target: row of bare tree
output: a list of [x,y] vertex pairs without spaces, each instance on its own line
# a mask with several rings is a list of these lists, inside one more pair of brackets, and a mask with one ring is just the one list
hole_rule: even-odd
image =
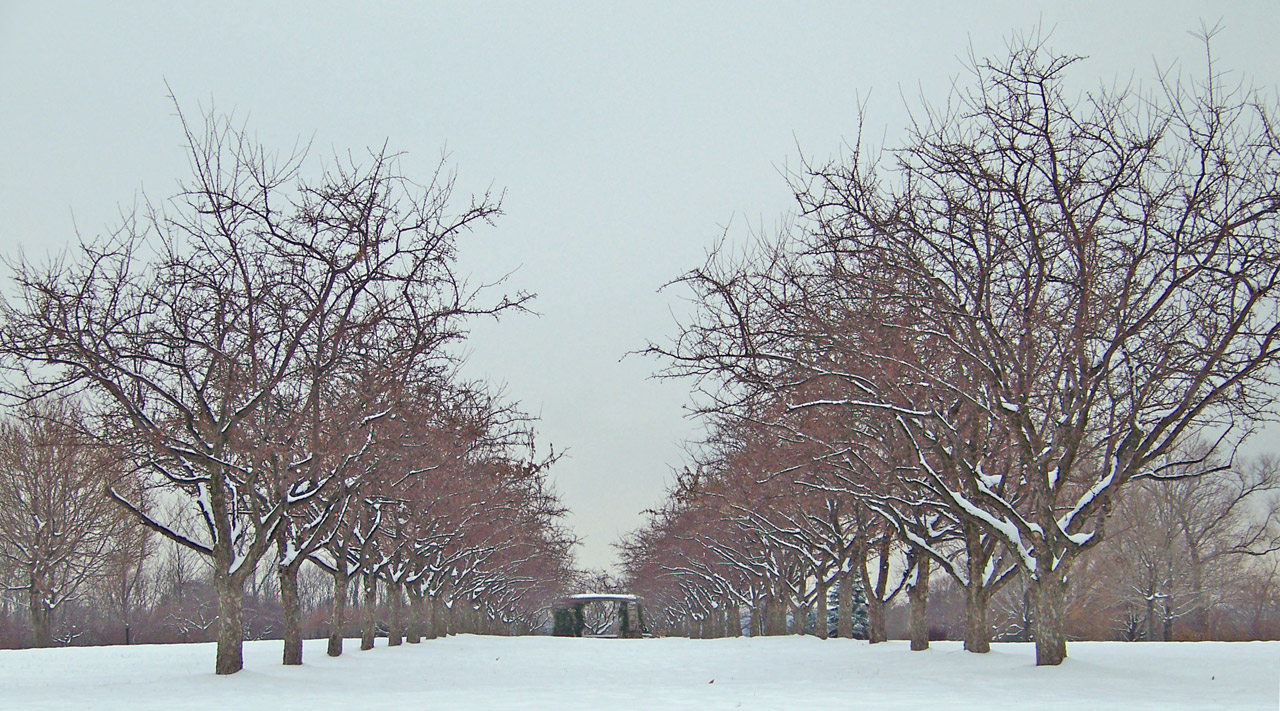
[[[1193,83],[1167,72],[1151,88],[1104,87],[1082,94],[1069,80],[1079,58],[1054,54],[1034,40],[1013,43],[1007,56],[969,62],[971,83],[945,101],[916,109],[902,146],[876,154],[859,139],[845,158],[822,164],[809,161],[791,179],[800,215],[779,234],[735,255],[723,248],[677,282],[690,290],[696,307],[674,341],[648,349],[666,361],[665,375],[694,380],[699,407],[731,445],[696,476],[700,487],[726,489],[718,514],[738,518],[746,540],[812,538],[794,552],[798,561],[831,551],[827,566],[865,570],[871,611],[900,589],[921,596],[936,568],[966,592],[966,648],[985,652],[991,632],[985,617],[990,596],[1015,575],[1026,583],[1038,664],[1059,664],[1066,656],[1065,612],[1079,571],[1127,493],[1148,482],[1214,479],[1239,470],[1232,455],[1239,441],[1275,413],[1280,345],[1280,149],[1275,99],[1230,79],[1209,62],[1207,74]],[[826,579],[811,562],[809,574],[777,576],[794,584]],[[781,569],[781,562],[751,560],[749,564]],[[1272,537],[1249,550],[1275,549]],[[905,563],[895,565],[892,552],[900,545]]]
[[[970,651],[987,651],[994,640],[1029,640],[1033,618],[1027,582],[1010,554],[996,546],[974,574],[982,585],[969,585],[969,560],[962,531],[947,531],[943,517],[932,520],[934,556],[925,553],[865,489],[849,487],[848,473],[820,463],[795,440],[781,439],[771,427],[756,425],[754,440],[721,438],[696,469],[685,470],[665,502],[651,513],[649,523],[619,544],[627,588],[647,600],[652,620],[669,633],[698,637],[737,636],[746,628],[759,635],[797,634],[864,636],[876,644],[896,633],[910,637],[913,649],[927,649],[930,639],[961,638]],[[1107,519],[1107,537],[1074,567],[1072,592],[1064,600],[1063,629],[1072,639],[1147,640],[1259,639],[1280,637],[1280,465],[1271,456],[1239,459],[1214,477],[1137,482],[1116,501]]]
[[[456,205],[453,177],[440,168],[423,184],[400,174],[401,157],[382,149],[362,157],[336,156],[313,178],[306,170],[307,151],[271,153],[226,118],[210,113],[198,125],[182,118],[192,173],[172,199],[130,213],[119,230],[43,263],[15,259],[10,294],[0,309],[0,352],[8,395],[31,404],[14,428],[60,426],[109,459],[96,474],[117,506],[101,525],[125,511],[142,526],[206,559],[217,608],[217,673],[242,669],[244,587],[265,560],[275,557],[284,614],[285,663],[301,663],[296,579],[308,560],[335,576],[335,629],[340,629],[348,580],[363,575],[366,598],[384,581],[395,611],[407,593],[412,614],[429,614],[424,602],[483,598],[494,614],[509,615],[566,572],[571,539],[556,522],[562,510],[546,483],[545,469],[556,457],[536,455],[527,417],[457,375],[458,349],[468,319],[523,309],[530,294],[490,296],[491,288],[471,286],[453,271],[459,238],[499,214],[499,202],[487,193]],[[31,595],[54,609],[68,588],[34,575]],[[83,462],[68,467],[80,473],[95,468]],[[70,523],[49,530],[54,537],[69,531]],[[33,457],[62,455],[37,448]]]

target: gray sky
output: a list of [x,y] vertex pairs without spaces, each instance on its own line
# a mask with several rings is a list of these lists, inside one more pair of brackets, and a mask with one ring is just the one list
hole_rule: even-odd
[[463,244],[462,267],[483,281],[516,270],[509,284],[537,292],[540,317],[518,316],[474,329],[469,373],[506,384],[507,394],[541,417],[542,439],[571,451],[554,476],[583,543],[579,561],[595,568],[613,563],[612,541],[641,522],[641,510],[658,502],[694,426],[682,416],[686,385],[648,380],[657,362],[624,354],[671,335],[680,294],[657,292],[658,286],[700,263],[705,251],[722,233],[743,240],[751,229],[772,229],[791,206],[782,172],[801,151],[825,159],[853,137],[859,102],[867,104],[867,135],[892,138],[904,119],[904,97],[943,98],[970,47],[979,55],[999,53],[1012,32],[1051,27],[1053,48],[1091,57],[1075,74],[1084,87],[1103,79],[1151,79],[1155,60],[1200,70],[1203,47],[1186,32],[1222,21],[1215,47],[1219,69],[1236,70],[1274,93],[1280,67],[1280,2],[879,2],[861,3],[247,3],[0,2],[0,254],[38,256],[71,243],[75,224],[84,235],[102,234],[141,193],[164,199],[187,167],[165,80],[188,112],[211,103],[246,119],[262,141],[287,150],[298,137],[313,139],[316,155],[383,144],[407,152],[406,171],[424,174],[447,148],[464,192],[505,188],[504,218]]

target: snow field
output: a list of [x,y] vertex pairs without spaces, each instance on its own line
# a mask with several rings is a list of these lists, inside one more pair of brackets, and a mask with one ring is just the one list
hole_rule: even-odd
[[0,651],[0,709],[344,709],[389,707],[443,709],[699,709],[985,709],[1280,709],[1280,642],[1228,643],[1070,643],[1067,663],[1058,668],[1035,668],[1032,644],[995,644],[989,655],[970,655],[953,642],[936,643],[932,650],[912,654],[904,641],[871,646],[861,641],[787,637],[704,640],[671,639],[620,640],[537,637],[486,637],[465,635],[399,647],[360,652],[354,640],[340,659],[326,657],[323,640],[307,641],[303,667],[282,667],[279,641],[246,643],[244,671],[228,678],[212,675],[214,648],[209,644]]

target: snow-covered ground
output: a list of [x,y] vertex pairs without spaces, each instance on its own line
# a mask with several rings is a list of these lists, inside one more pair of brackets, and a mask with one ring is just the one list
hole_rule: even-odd
[[804,638],[624,640],[462,636],[361,653],[356,643],[338,660],[325,657],[323,641],[307,642],[304,667],[281,667],[279,642],[257,642],[246,645],[246,670],[231,677],[214,677],[212,644],[0,651],[0,708],[187,709],[357,709],[361,708],[498,709],[843,709],[1181,709],[1277,709],[1280,705],[1280,643],[1071,643],[1067,662],[1059,668],[1034,668],[1031,645],[997,644],[989,655],[968,655],[955,643],[938,643],[927,653],[911,653],[903,641],[873,647],[859,641]]

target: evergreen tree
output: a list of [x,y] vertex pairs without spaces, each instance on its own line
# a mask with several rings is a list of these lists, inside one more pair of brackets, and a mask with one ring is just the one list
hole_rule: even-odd
[[868,622],[867,605],[860,576],[855,575],[846,578],[847,583],[832,584],[828,589],[827,623],[829,636],[833,638],[837,638],[839,607],[839,596],[840,584],[848,584],[852,586],[852,627],[854,638],[859,639],[867,639],[868,633]]

